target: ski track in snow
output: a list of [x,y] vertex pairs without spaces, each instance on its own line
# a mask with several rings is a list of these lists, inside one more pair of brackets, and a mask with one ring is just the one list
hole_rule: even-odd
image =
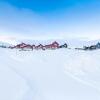
[[[73,92],[72,91],[71,97],[69,97],[66,93],[72,90],[68,90],[66,89],[71,89],[66,86],[73,83],[68,83],[68,80],[71,81],[75,80],[76,83],[74,84],[82,84],[83,86],[86,85],[86,87],[93,88],[93,91],[95,88],[96,93],[93,93],[96,95],[97,99],[98,100],[100,100],[100,95],[99,97],[100,91],[100,82],[99,78],[100,74],[100,66],[99,62],[100,56],[100,52],[99,50],[95,51],[81,51],[64,49],[60,50],[56,50],[50,51],[52,50],[42,51],[22,51],[14,50],[0,49],[1,53],[0,61],[1,60],[2,62],[0,63],[0,67],[2,70],[2,67],[7,68],[17,75],[17,76],[21,78],[18,80],[23,80],[22,85],[24,82],[25,86],[19,91],[22,91],[22,95],[20,92],[20,96],[17,92],[16,89],[14,90],[16,94],[18,94],[16,98],[10,97],[6,100],[62,100],[60,99],[64,100],[69,99],[67,100],[72,100],[72,96],[73,96],[74,99],[75,100],[80,100],[78,97],[74,96],[73,95],[75,93]],[[87,99],[92,98],[88,96],[82,99],[81,97],[81,100],[89,100]],[[0,99],[5,100],[7,99],[0,98]],[[21,88],[20,84],[19,87]],[[71,77],[72,79],[69,78]],[[1,94],[1,90],[0,92]]]

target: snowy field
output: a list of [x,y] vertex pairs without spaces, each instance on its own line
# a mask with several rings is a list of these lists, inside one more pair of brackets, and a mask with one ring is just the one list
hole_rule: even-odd
[[80,51],[72,49],[65,49],[51,50],[41,51],[43,50],[35,51],[20,51],[16,50],[4,49],[0,48],[0,100],[100,100],[100,50],[88,51]]

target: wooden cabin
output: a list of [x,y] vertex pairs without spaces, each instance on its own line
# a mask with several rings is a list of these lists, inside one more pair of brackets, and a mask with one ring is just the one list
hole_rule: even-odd
[[33,44],[32,47],[34,50],[36,46]]
[[[46,50],[47,49],[55,49],[59,48],[59,43],[55,41],[54,42],[50,44],[43,46],[45,45],[40,44],[36,46],[33,44],[33,45],[22,43],[12,47],[10,47],[11,49],[16,48],[16,49],[20,49],[25,50],[30,49],[34,50],[33,49],[39,50],[38,49]],[[65,46],[65,45],[64,44],[64,46]]]
[[96,45],[93,45],[88,48],[91,50],[92,50],[96,49]]
[[36,50],[41,49],[42,49],[42,51],[44,46],[41,44],[37,45],[39,46],[35,46],[35,48]]
[[26,45],[20,48],[23,50],[31,50],[29,49],[33,50],[33,47],[32,46],[28,44],[29,45]]
[[32,49],[33,51],[33,46],[32,46],[28,44],[22,43],[17,45],[9,48],[14,49],[14,48],[19,49],[23,49],[21,50],[28,49]]
[[97,48],[100,48],[100,44],[99,41],[96,45]]
[[50,45],[54,48],[59,48],[59,43],[55,41],[56,42],[54,42]]
[[92,45],[88,47],[84,46],[83,49],[84,50],[93,50],[97,49],[96,46],[97,45]]
[[66,43],[64,44],[59,46],[59,48],[67,48],[68,46]]
[[18,49],[22,48],[28,44],[22,43],[20,44],[19,44],[13,47],[13,48],[17,48]]
[[51,44],[47,45],[46,45],[42,48],[46,49],[55,49],[59,48],[59,43],[57,43],[56,41]]

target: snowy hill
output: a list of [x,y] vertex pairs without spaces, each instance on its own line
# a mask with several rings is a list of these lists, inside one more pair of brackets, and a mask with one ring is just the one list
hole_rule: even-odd
[[15,49],[14,50],[6,49],[0,49],[0,77],[0,100],[100,100],[100,65],[99,61],[100,57],[100,50],[92,51],[93,52],[87,51],[81,51],[65,49],[51,50],[41,51],[19,51]]
[[3,46],[1,45],[6,46],[8,47],[13,45],[7,42],[4,42],[0,41],[0,46]]

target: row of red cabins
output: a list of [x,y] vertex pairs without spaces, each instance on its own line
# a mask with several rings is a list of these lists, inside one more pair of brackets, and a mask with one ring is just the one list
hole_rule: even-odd
[[50,43],[52,44],[44,45],[40,44],[36,46],[37,45],[33,45],[22,43],[15,46],[9,47],[12,49],[16,48],[17,49],[23,49],[21,50],[28,49],[33,49],[31,50],[36,49],[36,50],[40,49],[44,50],[48,49],[52,49],[63,48],[67,48],[67,44],[66,43],[63,45],[59,45],[59,43],[55,41],[56,42]]

